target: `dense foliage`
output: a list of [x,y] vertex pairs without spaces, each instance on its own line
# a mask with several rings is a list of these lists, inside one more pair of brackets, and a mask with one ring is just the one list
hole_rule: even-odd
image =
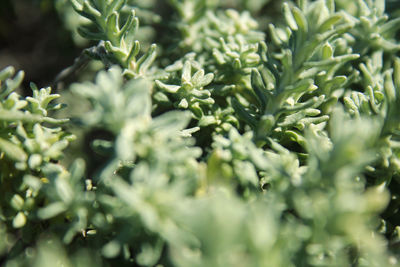
[[[31,82],[31,96],[25,97],[18,91],[22,84],[24,73],[9,66],[0,72],[0,265],[8,266],[222,266],[400,266],[400,47],[400,3],[394,0],[326,0],[286,2],[262,0],[171,0],[167,1],[105,0],[42,0],[54,6],[78,46],[87,46],[75,62],[56,77],[57,95],[49,87],[40,89]],[[13,1],[4,1],[1,8],[11,8]]]

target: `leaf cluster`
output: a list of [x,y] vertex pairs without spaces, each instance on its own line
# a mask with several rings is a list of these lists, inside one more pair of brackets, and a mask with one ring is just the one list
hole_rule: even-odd
[[[39,89],[32,83],[32,97],[23,97],[14,91],[21,85],[23,74],[10,67],[0,72],[0,257],[5,266],[207,266],[395,266],[399,265],[400,99],[399,19],[396,14],[398,6],[394,1],[372,0],[345,1],[337,0],[298,1],[281,3],[282,20],[260,27],[263,18],[256,9],[272,5],[269,1],[245,1],[189,0],[151,1],[147,4],[124,0],[72,0],[58,11],[65,15],[73,9],[86,22],[78,25],[81,36],[98,43],[84,51],[84,57],[104,63],[94,79],[73,83],[68,90],[85,105],[85,112],[72,120],[55,118],[53,111],[64,106],[54,101],[61,95],[51,93],[51,88]],[[163,41],[142,51],[141,46],[139,20],[149,21],[158,4],[169,9],[171,16],[161,12],[153,22],[159,21],[166,25],[153,27]],[[72,137],[65,126],[77,124],[91,152],[81,149],[81,157],[68,166],[62,161]],[[89,172],[85,166],[89,164],[95,166]]]

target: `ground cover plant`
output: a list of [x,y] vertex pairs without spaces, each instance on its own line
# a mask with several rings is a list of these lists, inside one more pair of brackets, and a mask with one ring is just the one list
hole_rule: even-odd
[[[106,0],[36,0],[34,4],[57,14],[74,43],[83,50],[71,66],[67,67],[42,89],[32,81],[24,82],[24,72],[9,66],[0,71],[0,266],[216,266],[400,266],[400,2],[393,0],[317,0],[279,1],[257,0],[170,0],[166,1]],[[14,10],[14,1],[1,1],[1,10]],[[7,23],[0,20],[0,36],[6,32]]]

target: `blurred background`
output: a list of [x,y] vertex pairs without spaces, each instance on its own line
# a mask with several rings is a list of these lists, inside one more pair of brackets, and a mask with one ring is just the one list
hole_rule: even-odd
[[[25,81],[25,86],[31,81],[33,81],[41,87],[48,85],[61,70],[72,64],[75,57],[79,54],[81,49],[76,45],[67,29],[64,27],[58,12],[55,11],[55,1],[23,0],[2,0],[0,6],[0,69],[10,65],[14,66],[18,70],[24,70],[26,76]],[[30,94],[30,92],[24,92],[24,94]],[[29,88],[28,85],[23,88]]]

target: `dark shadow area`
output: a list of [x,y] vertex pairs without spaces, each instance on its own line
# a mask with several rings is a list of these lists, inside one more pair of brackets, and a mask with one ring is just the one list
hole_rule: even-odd
[[16,69],[25,71],[24,88],[29,91],[21,93],[30,95],[30,90],[28,85],[31,81],[42,87],[50,85],[54,78],[59,72],[73,63],[74,58],[78,56],[81,50],[76,48],[71,38],[71,34],[64,28],[52,4],[45,4],[45,1],[40,2],[31,0],[2,0],[0,4],[0,69],[10,65],[15,67]]

